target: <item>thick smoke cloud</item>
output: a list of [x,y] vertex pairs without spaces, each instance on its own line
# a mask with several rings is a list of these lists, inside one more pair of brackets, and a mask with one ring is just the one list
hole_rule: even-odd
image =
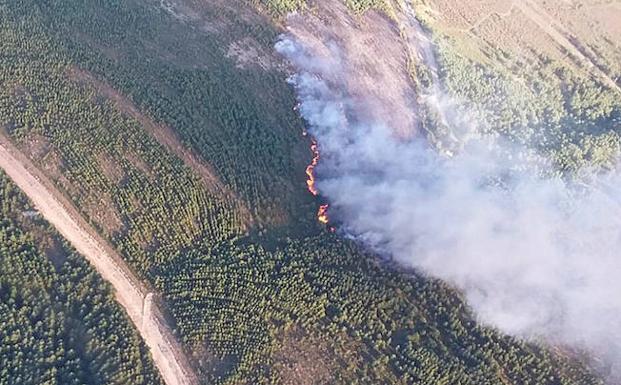
[[[470,139],[459,152],[450,156],[440,154],[419,135],[403,136],[403,127],[395,128],[383,118],[387,109],[394,111],[393,122],[405,105],[395,105],[395,99],[386,102],[378,92],[362,93],[359,83],[351,93],[351,84],[359,62],[348,57],[356,54],[339,41],[325,40],[320,50],[316,39],[308,40],[294,25],[275,47],[292,63],[296,73],[290,79],[297,92],[300,104],[299,109],[319,143],[322,159],[318,169],[319,191],[331,202],[331,216],[343,222],[343,230],[382,253],[386,253],[402,264],[451,283],[462,290],[480,320],[507,333],[590,350],[617,366],[621,354],[621,176],[615,172],[583,178],[581,183],[569,182],[541,172],[552,167],[525,149],[487,138]],[[446,95],[432,95],[424,99],[439,110],[447,108],[438,104]],[[465,118],[458,123],[474,133],[477,128]]]

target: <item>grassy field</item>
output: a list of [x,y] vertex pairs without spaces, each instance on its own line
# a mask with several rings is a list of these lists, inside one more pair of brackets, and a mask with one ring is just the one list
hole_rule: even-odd
[[[312,157],[309,140],[301,135],[304,126],[294,111],[295,100],[271,46],[279,32],[269,19],[238,1],[83,1],[56,0],[46,3],[27,1],[0,6],[0,125],[11,139],[42,168],[93,225],[120,252],[135,271],[161,292],[176,330],[205,384],[310,384],[315,383],[376,384],[601,384],[601,380],[574,359],[499,334],[476,323],[459,294],[443,284],[382,264],[352,242],[333,235],[314,221],[318,203],[306,190],[304,169]],[[459,69],[489,82],[494,79],[468,57],[445,50],[442,58],[452,69],[445,75],[449,87],[459,88]],[[262,6],[282,13],[298,3],[263,2]],[[375,3],[360,2],[361,10]]]

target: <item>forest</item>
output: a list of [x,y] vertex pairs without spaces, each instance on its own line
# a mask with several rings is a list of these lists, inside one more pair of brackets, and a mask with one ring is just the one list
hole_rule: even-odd
[[163,384],[153,365],[148,350],[116,301],[109,287],[88,264],[85,260],[63,241],[62,237],[42,219],[18,189],[1,172],[0,182],[0,384],[64,385],[76,384]]
[[[248,4],[231,0],[229,7],[190,2],[176,14],[155,1],[123,0],[49,1],[27,0],[0,5],[0,131],[24,151],[126,260],[134,271],[160,292],[176,331],[204,384],[287,384],[314,383],[371,384],[486,384],[579,385],[602,384],[602,380],[572,355],[514,339],[477,323],[458,292],[442,283],[381,261],[350,240],[343,239],[315,221],[319,201],[306,191],[305,168],[312,156],[302,120],[295,114],[295,97],[278,65],[239,65],[226,49],[233,43],[248,41],[269,59],[278,30],[266,15],[246,9],[246,17],[237,17]],[[54,234],[45,223],[21,224],[29,203],[4,179],[2,183],[0,286],[1,303],[0,384],[46,383],[160,383],[144,348],[107,288],[79,255],[59,241],[66,256],[59,268],[39,247],[44,244],[35,233]],[[588,128],[575,136],[559,133],[557,143],[541,143],[541,149],[553,151],[567,168],[588,158],[606,162],[618,146],[618,118],[598,133],[579,123],[618,116],[618,101],[610,97],[610,106],[593,112],[591,83],[575,83],[574,93],[559,93],[552,88],[532,97],[528,110],[517,102],[503,114],[497,128],[518,137],[527,121],[550,115],[557,116],[547,129],[558,130],[566,123]],[[448,85],[489,105],[501,74],[491,74],[460,57],[441,50]],[[171,128],[180,142],[214,172],[218,187],[207,185],[192,164],[173,152],[146,127],[153,125]],[[300,5],[298,1],[259,1],[278,15]],[[351,0],[360,12],[381,2]],[[101,91],[101,83],[119,95]]]
[[[306,0],[248,0],[252,5],[264,7],[272,16],[281,17],[285,15],[289,12],[299,10],[308,5]],[[355,13],[362,13],[371,9],[388,10],[391,6],[392,3],[388,0],[346,0],[345,2]]]

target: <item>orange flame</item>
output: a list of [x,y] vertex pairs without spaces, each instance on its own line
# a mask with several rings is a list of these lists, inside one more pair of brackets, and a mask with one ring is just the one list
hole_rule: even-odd
[[328,210],[329,206],[328,204],[324,204],[319,207],[317,215],[318,221],[323,224],[327,224],[329,223]]
[[315,181],[314,170],[317,165],[319,161],[320,157],[318,149],[317,143],[313,138],[311,146],[311,150],[313,154],[313,157],[310,164],[306,168],[307,181],[307,186],[309,191],[312,195],[316,196],[318,195],[318,191],[315,185]]
[[[315,139],[311,139],[311,149],[313,156],[311,162],[306,168],[307,182],[306,180],[308,191],[314,196],[318,196],[319,192],[317,188],[316,189],[314,170],[319,163],[320,157],[318,145]],[[319,208],[317,214],[317,218],[320,223],[324,224],[328,224],[329,222],[328,210],[329,206],[328,204],[322,204]]]

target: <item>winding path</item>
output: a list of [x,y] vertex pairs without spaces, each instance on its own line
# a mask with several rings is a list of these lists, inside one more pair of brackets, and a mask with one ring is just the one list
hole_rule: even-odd
[[150,350],[156,366],[167,385],[196,385],[198,382],[180,346],[174,338],[161,312],[153,298],[154,297],[130,270],[116,251],[81,217],[76,209],[32,163],[4,136],[0,132],[0,166],[18,187],[27,195],[44,218],[49,222],[90,262],[106,281],[112,284],[116,299],[124,308]]

